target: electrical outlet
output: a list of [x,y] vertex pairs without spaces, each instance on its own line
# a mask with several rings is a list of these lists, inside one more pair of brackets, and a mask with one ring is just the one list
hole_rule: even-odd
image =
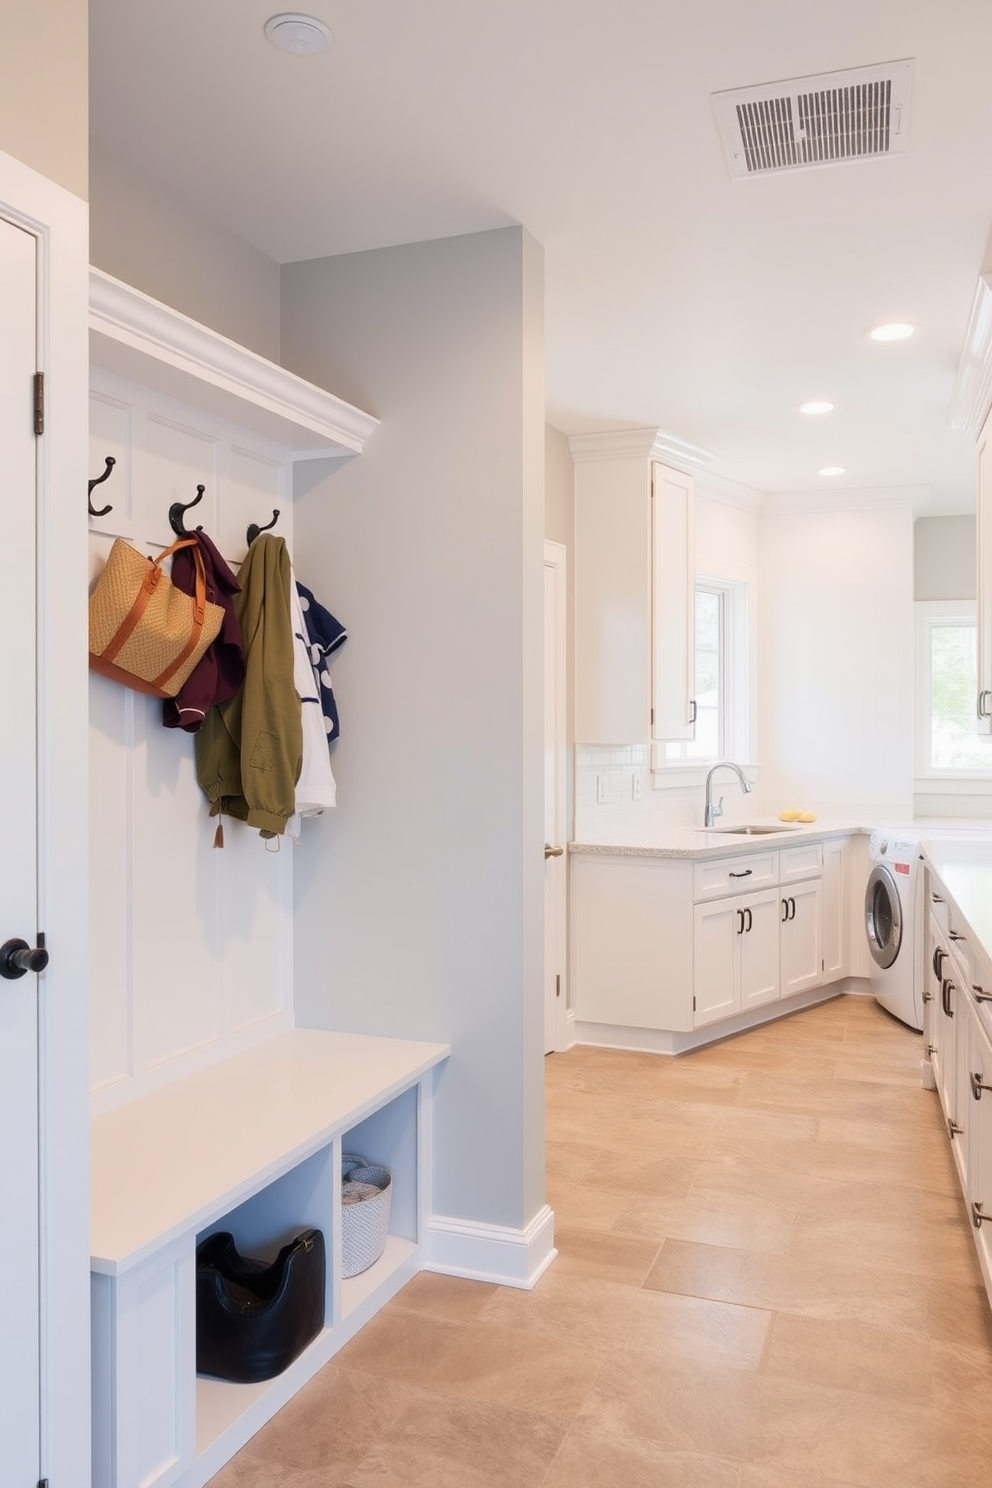
[[642,793],[642,778],[639,771],[635,771],[632,776],[631,787],[631,792],[632,800],[637,801],[641,799]]
[[596,778],[596,796],[597,804],[605,804],[607,800],[607,777],[603,774],[598,774]]

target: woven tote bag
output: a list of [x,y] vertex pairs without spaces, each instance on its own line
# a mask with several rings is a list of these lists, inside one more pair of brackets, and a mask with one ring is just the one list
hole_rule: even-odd
[[[89,662],[92,669],[132,689],[157,697],[174,697],[220,631],[224,616],[224,608],[207,601],[204,562],[195,537],[175,542],[154,559],[144,556],[123,539],[116,539],[89,601]],[[196,574],[194,596],[189,596],[174,587],[162,567],[163,561],[182,547],[192,547]]]

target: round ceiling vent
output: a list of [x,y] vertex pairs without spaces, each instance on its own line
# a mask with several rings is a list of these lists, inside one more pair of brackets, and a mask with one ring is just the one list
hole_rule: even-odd
[[332,33],[323,22],[312,16],[296,13],[282,13],[272,17],[264,24],[265,35],[274,46],[297,55],[313,55],[324,51],[329,48],[333,40]]

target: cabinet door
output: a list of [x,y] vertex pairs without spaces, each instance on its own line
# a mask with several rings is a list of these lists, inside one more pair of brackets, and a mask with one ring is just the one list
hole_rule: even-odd
[[694,640],[694,486],[692,476],[654,462],[652,484],[652,587],[653,609],[652,642],[652,740],[684,740],[693,738],[695,717],[694,684],[695,647]]
[[810,880],[803,883],[790,885],[781,894],[781,996],[786,997],[819,985],[823,980],[823,960],[821,944],[821,881]]
[[942,1019],[941,994],[942,966],[947,952],[941,944],[939,930],[932,915],[928,915],[926,948],[923,969],[923,988],[922,993],[924,1030],[924,1056],[936,1066],[939,1062],[939,1045]]
[[698,1027],[733,1015],[741,1010],[739,978],[739,943],[742,938],[745,919],[741,906],[741,900],[735,897],[696,905],[694,912],[694,1009],[693,1026]]
[[743,919],[743,932],[740,937],[740,966],[741,1006],[743,1010],[777,999],[780,994],[779,968],[780,956],[779,929],[779,895],[777,890],[769,890],[745,896],[740,901],[740,908]]
[[957,1102],[956,1077],[956,1034],[955,1029],[956,1003],[960,994],[951,977],[949,963],[944,959],[939,998],[937,1051],[934,1060],[937,1086],[949,1135],[953,1135],[953,1129],[959,1125],[956,1118]]
[[992,1277],[992,1089],[992,1047],[987,1034],[976,1017],[969,1028],[968,1098],[972,1106],[967,1123],[967,1183],[965,1194],[972,1220],[976,1227],[976,1241],[987,1285]]
[[990,414],[979,440],[976,503],[976,540],[977,652],[977,695],[976,704],[978,733],[992,733],[992,414]]
[[849,975],[845,929],[845,841],[830,841],[823,844],[822,896],[821,916],[822,924],[822,938],[823,982],[827,984]]

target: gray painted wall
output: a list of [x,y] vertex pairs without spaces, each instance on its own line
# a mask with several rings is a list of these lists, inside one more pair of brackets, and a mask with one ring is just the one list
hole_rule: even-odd
[[522,1227],[543,1205],[542,553],[544,504],[543,270],[541,250],[520,228],[509,229],[284,266],[282,281],[282,348],[286,366],[378,416],[383,421],[360,458],[298,466],[293,541],[299,575],[349,628],[349,639],[333,665],[342,729],[333,757],[340,801],[333,817],[306,835],[295,857],[297,1005],[299,1022],[344,1030],[451,1042],[453,1054],[441,1077],[436,1108],[435,1211],[471,1221]]
[[4,5],[0,49],[0,148],[79,197],[87,198],[88,108],[88,0],[46,0],[45,5],[28,2]]
[[279,265],[188,203],[145,178],[124,161],[94,149],[90,162],[91,264],[271,360],[279,362]]
[[914,559],[915,573],[914,596],[916,600],[974,599],[976,595],[976,530],[974,517],[962,515],[917,519],[914,529]]

